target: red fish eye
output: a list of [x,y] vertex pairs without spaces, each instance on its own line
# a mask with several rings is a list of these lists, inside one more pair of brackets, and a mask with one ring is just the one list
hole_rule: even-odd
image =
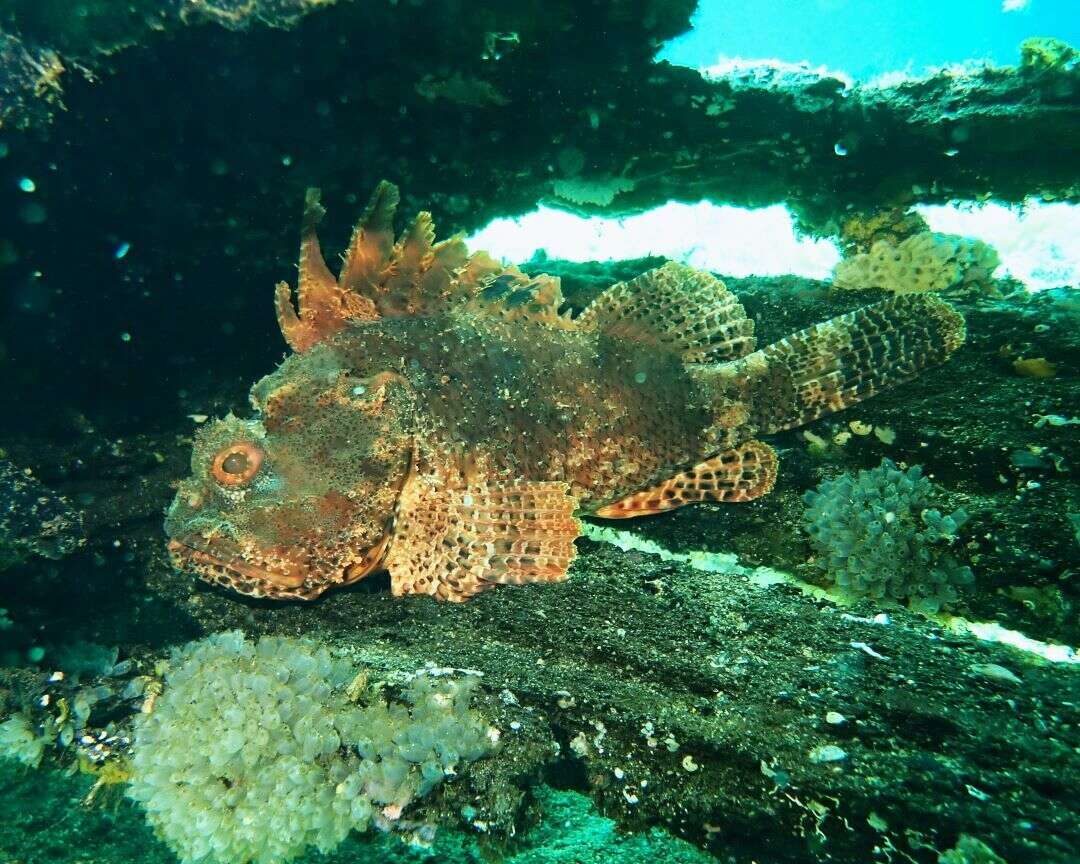
[[242,486],[250,482],[258,472],[264,457],[263,451],[254,444],[244,442],[231,445],[219,451],[213,460],[211,472],[216,481],[225,486]]

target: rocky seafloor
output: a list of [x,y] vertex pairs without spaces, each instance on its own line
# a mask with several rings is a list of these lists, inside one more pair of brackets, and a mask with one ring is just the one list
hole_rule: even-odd
[[[805,428],[828,447],[813,446],[800,430],[775,437],[783,468],[774,493],[749,505],[701,506],[616,526],[672,551],[736,552],[738,568],[582,540],[568,583],[492,591],[460,607],[418,598],[394,600],[378,578],[310,604],[258,602],[214,590],[173,572],[162,554],[161,513],[186,465],[193,421],[181,416],[171,430],[115,438],[91,430],[64,444],[6,434],[4,454],[86,511],[85,544],[61,561],[33,558],[4,574],[11,625],[0,635],[9,665],[0,674],[4,706],[47,718],[38,701],[103,683],[110,693],[86,724],[124,731],[141,700],[120,698],[127,680],[152,671],[169,646],[225,629],[321,639],[387,679],[429,664],[483,672],[476,708],[502,732],[502,749],[415,806],[412,818],[447,826],[450,837],[473,836],[484,849],[520,855],[554,788],[586,794],[622,831],[639,832],[655,825],[726,861],[872,860],[875,850],[896,847],[917,860],[934,860],[963,834],[978,837],[1009,862],[1071,861],[1080,838],[1072,788],[1079,777],[1076,670],[972,637],[898,607],[889,609],[815,596],[785,582],[764,586],[754,574],[763,566],[814,579],[806,563],[814,554],[799,526],[802,492],[843,469],[876,466],[882,457],[919,465],[972,517],[961,538],[977,579],[953,611],[975,621],[995,621],[1043,640],[1076,643],[1076,540],[1066,515],[1080,506],[1071,470],[1080,455],[1071,429],[1037,421],[1070,411],[1080,364],[1075,304],[1066,293],[960,298],[968,322],[969,342],[950,363],[893,392]],[[45,778],[9,770],[4,793],[28,802],[0,835],[8,854],[29,861],[57,860],[57,847],[27,843],[28,832],[56,817],[61,848],[83,830],[93,837],[78,860],[111,860],[127,837],[141,817],[114,792],[105,813],[81,803],[95,777],[60,778],[76,761],[77,745],[47,752]],[[731,279],[766,340],[866,300],[806,279]],[[551,262],[573,297],[587,294],[595,283],[640,270],[650,261],[589,268]],[[49,684],[50,672],[100,648],[121,674]],[[1058,368],[1053,378],[1021,377],[1011,363],[1014,354],[1045,354]],[[854,420],[896,433],[890,444],[871,433],[832,443]],[[846,754],[840,762],[816,759],[830,745]]]
[[[659,43],[686,28],[692,2],[502,3],[206,2],[105,4],[17,0],[0,11],[0,269],[6,293],[0,324],[0,723],[20,715],[45,742],[38,769],[0,758],[0,859],[26,863],[176,860],[123,793],[131,724],[156,697],[170,648],[223,630],[318,639],[395,691],[410,672],[432,665],[484,673],[472,707],[501,733],[500,748],[407,809],[409,824],[439,826],[429,851],[377,832],[354,835],[325,860],[556,861],[976,861],[980,842],[1010,864],[1076,861],[1080,847],[1080,669],[968,634],[956,621],[822,592],[815,551],[801,525],[804,494],[828,477],[881,464],[921,465],[940,490],[942,509],[968,513],[953,551],[976,577],[948,612],[1057,646],[1080,644],[1077,443],[1080,307],[1074,286],[1033,295],[1004,279],[950,297],[967,318],[968,342],[947,365],[850,410],[770,439],[782,458],[776,490],[749,505],[697,506],[625,524],[594,522],[566,583],[493,591],[461,606],[392,597],[379,577],[309,604],[248,601],[173,572],[164,556],[162,519],[202,419],[245,409],[247,387],[283,354],[270,303],[271,285],[292,272],[303,187],[321,185],[329,208],[326,247],[339,248],[366,191],[383,176],[403,185],[403,210],[432,209],[443,237],[546,202],[585,213],[627,214],[670,200],[789,205],[804,228],[831,237],[855,214],[959,198],[1078,200],[1080,83],[1074,59],[1027,47],[1016,67],[954,70],[884,88],[852,87],[824,73],[759,69],[716,79],[650,60]],[[783,277],[727,279],[756,322],[760,345],[881,296],[835,289],[825,282]],[[556,273],[575,309],[608,285],[662,263],[654,259],[585,265],[539,260],[524,269]]]

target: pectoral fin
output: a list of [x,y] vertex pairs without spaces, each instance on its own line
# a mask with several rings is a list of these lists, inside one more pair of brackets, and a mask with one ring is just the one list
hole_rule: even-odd
[[633,494],[621,500],[599,508],[594,515],[604,518],[630,518],[660,513],[689,504],[707,501],[720,502],[742,502],[752,500],[768,493],[773,487],[777,473],[778,461],[774,450],[763,442],[749,441],[736,448],[724,451],[653,487]]
[[390,572],[393,595],[428,594],[444,600],[460,602],[495,585],[564,580],[575,553],[574,542],[580,526],[573,515],[577,501],[568,493],[568,484],[559,482],[497,481],[476,483],[458,488],[434,476],[413,475],[403,488],[385,565]]

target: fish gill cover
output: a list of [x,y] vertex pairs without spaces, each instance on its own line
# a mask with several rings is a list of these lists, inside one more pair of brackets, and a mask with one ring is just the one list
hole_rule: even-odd
[[[750,64],[730,58],[770,56],[740,34],[783,32],[765,5],[730,12],[703,71],[665,61],[694,20],[705,37],[714,6],[659,0],[590,3],[276,2],[14,2],[0,10],[0,371],[0,560],[0,795],[0,857],[23,861],[284,861],[336,846],[332,860],[468,860],[1072,862],[1079,846],[1076,684],[1078,342],[1076,286],[1056,282],[1036,295],[1003,270],[995,243],[942,227],[932,208],[960,202],[1076,204],[1080,171],[1080,76],[1065,15],[1043,26],[1052,3],[952,8],[943,36],[918,40],[923,5],[812,3],[787,18],[832,28],[853,64],[873,31],[890,37],[873,60],[912,59],[905,76],[854,82],[823,53]],[[618,218],[674,202],[786,207],[798,229],[838,249],[832,278],[712,274],[657,257],[595,263],[500,261],[461,239],[492,221],[548,206]],[[988,28],[1013,34],[1009,55],[970,40]],[[921,65],[989,58],[923,73]]]

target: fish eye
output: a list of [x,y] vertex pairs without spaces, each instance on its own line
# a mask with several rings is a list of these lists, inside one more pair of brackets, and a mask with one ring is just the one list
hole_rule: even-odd
[[248,442],[239,442],[221,449],[214,458],[211,468],[211,472],[215,480],[224,486],[234,487],[248,484],[258,473],[264,457],[264,451],[257,446]]

